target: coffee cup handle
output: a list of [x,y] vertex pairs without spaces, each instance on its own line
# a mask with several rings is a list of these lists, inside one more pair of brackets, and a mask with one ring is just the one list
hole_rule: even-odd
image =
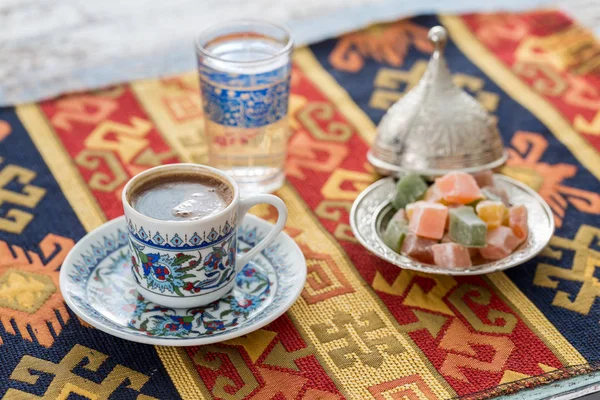
[[274,239],[276,235],[282,231],[287,220],[288,211],[286,205],[279,197],[268,194],[255,194],[240,200],[239,213],[237,222],[238,226],[242,223],[244,217],[251,207],[260,204],[269,204],[275,207],[278,212],[278,218],[273,228],[262,240],[246,253],[242,254],[238,254],[236,266],[237,273],[249,262],[252,257],[261,251]]

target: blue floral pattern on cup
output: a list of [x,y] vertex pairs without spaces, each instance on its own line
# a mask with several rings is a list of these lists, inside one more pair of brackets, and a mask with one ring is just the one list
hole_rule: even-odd
[[[151,249],[146,251],[145,246],[130,241],[131,260],[133,276],[138,284],[144,281],[148,289],[155,289],[163,293],[174,293],[180,296],[184,296],[186,292],[197,294],[209,292],[220,288],[224,284],[230,281],[235,271],[235,238],[232,234],[228,240],[224,240],[219,244],[204,252],[199,251],[195,254],[185,253],[178,253],[171,257],[168,253],[159,253]],[[204,276],[206,279],[198,279],[198,276]]]

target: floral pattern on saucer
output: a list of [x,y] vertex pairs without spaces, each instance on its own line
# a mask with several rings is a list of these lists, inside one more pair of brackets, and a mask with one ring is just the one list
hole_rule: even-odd
[[[184,342],[172,345],[192,345],[214,342],[213,336],[235,337],[260,327],[285,311],[300,293],[306,275],[305,262],[300,251],[290,238],[286,236],[277,240],[249,263],[235,277],[235,288],[226,296],[204,307],[184,309],[170,308],[146,301],[136,290],[127,236],[119,223],[115,220],[98,229],[98,234],[82,240],[72,256],[67,257],[61,272],[61,290],[69,306],[82,318],[98,328],[127,339],[148,343],[169,344],[172,340]],[[247,216],[232,243],[237,243],[238,250],[243,252],[252,247],[264,237],[271,225],[254,217],[249,218],[253,223],[249,224]],[[209,266],[211,261],[207,255],[202,262]],[[189,266],[190,258],[179,264]],[[143,277],[143,266],[138,267]]]

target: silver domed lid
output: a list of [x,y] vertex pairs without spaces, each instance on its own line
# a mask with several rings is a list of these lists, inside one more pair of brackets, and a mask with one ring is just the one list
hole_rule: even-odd
[[500,134],[495,123],[479,103],[472,97],[454,84],[443,54],[447,38],[447,32],[442,26],[435,26],[429,32],[429,39],[434,43],[434,51],[424,75],[416,86],[393,105],[389,109],[380,122],[376,139],[372,148],[368,154],[369,161],[379,172],[385,175],[406,172],[414,172],[424,175],[434,176],[457,170],[470,172],[497,167],[504,163],[507,157]]

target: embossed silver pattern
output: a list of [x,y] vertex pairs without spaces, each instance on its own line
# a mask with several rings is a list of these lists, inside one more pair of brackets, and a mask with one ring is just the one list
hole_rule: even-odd
[[504,270],[521,264],[529,260],[541,252],[548,243],[554,232],[554,221],[552,213],[546,202],[534,191],[525,185],[511,178],[495,173],[494,178],[495,184],[505,189],[512,204],[522,204],[527,207],[528,215],[529,235],[527,241],[509,256],[497,261],[476,265],[469,269],[458,269],[442,268],[434,265],[424,264],[397,253],[386,246],[381,238],[383,214],[389,207],[390,198],[395,189],[394,179],[390,178],[382,179],[365,189],[353,204],[350,215],[351,228],[355,236],[363,246],[379,257],[399,267],[429,273],[451,275],[480,275]]
[[425,175],[442,175],[451,171],[461,170],[467,172],[494,168],[504,163],[507,156],[496,124],[476,100],[453,83],[451,74],[444,59],[443,52],[447,39],[447,33],[443,27],[435,26],[429,32],[429,37],[434,45],[434,51],[424,75],[414,88],[392,105],[379,124],[377,137],[368,155],[369,162],[383,175],[395,174],[410,171]]

